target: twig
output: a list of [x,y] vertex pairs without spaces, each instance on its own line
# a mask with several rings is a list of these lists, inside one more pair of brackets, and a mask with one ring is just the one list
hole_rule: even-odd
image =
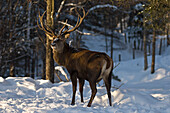
[[59,76],[55,70],[56,75],[60,81],[61,83],[62,80]]
[[117,65],[112,68],[115,69],[120,63],[117,64]]
[[123,83],[118,87],[112,86],[112,88],[118,89],[123,85],[125,84]]
[[7,63],[20,59],[26,56],[28,56],[28,54],[24,54],[24,55],[18,57],[11,60],[5,61]]
[[55,69],[56,70],[60,71],[62,75],[64,75],[67,81],[68,83],[69,81],[69,80],[66,73],[68,73],[66,69],[65,71],[63,66],[56,66]]

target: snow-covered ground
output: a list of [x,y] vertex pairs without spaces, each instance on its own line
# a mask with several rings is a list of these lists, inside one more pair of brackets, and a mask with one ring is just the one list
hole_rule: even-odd
[[[92,113],[169,113],[170,111],[170,61],[170,54],[167,52],[170,51],[170,46],[163,56],[156,56],[156,71],[154,74],[150,74],[150,65],[148,71],[143,71],[143,58],[121,62],[119,66],[114,69],[114,74],[118,76],[123,82],[120,83],[112,79],[112,84],[113,88],[111,89],[113,106],[109,106],[108,99],[105,87],[97,87],[98,91],[96,96],[92,104],[92,107],[86,107],[88,102],[90,98],[91,92],[88,82],[85,83],[84,90],[84,103],[81,103],[80,98],[79,91],[77,91],[76,98],[76,103],[74,106],[70,105],[72,96],[72,86],[71,82],[62,82],[53,84],[46,80],[34,80],[30,78],[20,77],[13,78],[11,77],[5,78],[7,79],[0,78],[0,112],[3,113],[54,113],[80,113],[78,112],[85,113],[83,112]],[[121,83],[125,83],[119,89],[115,89],[114,86],[118,87]],[[151,64],[151,57],[148,57],[149,61],[149,64]]]

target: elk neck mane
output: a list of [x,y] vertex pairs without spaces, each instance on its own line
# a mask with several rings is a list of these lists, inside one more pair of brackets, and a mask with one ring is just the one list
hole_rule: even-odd
[[54,60],[60,65],[66,66],[64,65],[68,63],[68,60],[72,53],[76,53],[80,51],[79,50],[70,46],[69,47],[69,43],[68,45],[65,41],[63,51],[62,53],[58,53],[57,51],[53,51],[54,56]]

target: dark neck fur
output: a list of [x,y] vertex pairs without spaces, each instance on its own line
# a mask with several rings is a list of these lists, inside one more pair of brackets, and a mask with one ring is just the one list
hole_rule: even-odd
[[55,51],[53,52],[54,56],[53,56],[55,61],[60,65],[65,66],[68,64],[68,58],[69,60],[68,56],[69,58],[73,52],[74,53],[78,52],[78,50],[72,47],[70,47],[67,43],[63,43],[65,44],[64,49],[62,53],[59,53]]

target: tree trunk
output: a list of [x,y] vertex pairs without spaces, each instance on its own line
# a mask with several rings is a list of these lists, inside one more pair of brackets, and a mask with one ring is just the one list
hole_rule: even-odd
[[28,70],[27,73],[28,71],[27,76],[30,77],[30,56],[28,56],[27,61],[27,66]]
[[149,44],[148,47],[149,57],[151,54],[151,46],[150,48],[151,44]]
[[130,43],[130,36],[128,36],[128,43]]
[[[52,50],[50,46],[51,45],[51,41],[49,39],[49,35],[47,35],[46,38],[46,79],[52,81],[50,82],[54,83],[54,62],[52,52]],[[47,0],[47,15],[46,19],[47,21],[47,25],[51,28],[53,28],[54,24],[53,21],[54,7],[54,0]]]
[[155,30],[153,30],[153,34],[152,45],[152,60],[151,69],[151,73],[152,75],[155,71],[155,49],[156,39],[155,34]]
[[140,47],[140,39],[138,39],[138,46],[137,48],[139,51]]
[[[113,60],[113,36],[111,36],[111,50],[110,54],[112,55],[110,55]],[[113,29],[112,32],[113,34]]]
[[25,70],[24,73],[26,78],[28,73],[27,70],[28,66],[27,68],[28,65],[26,64],[28,63],[27,60],[28,57],[26,55],[25,60]]
[[[113,37],[114,39],[113,34],[114,32],[112,27],[111,29],[111,34],[112,32],[111,41],[111,46],[110,55],[113,61]],[[109,19],[109,20],[112,26],[114,25],[113,20],[113,18]]]
[[43,64],[42,69],[43,67],[42,72],[42,79],[44,79],[45,81],[46,77],[46,58],[44,56],[43,60]]
[[39,77],[39,62],[38,53],[36,53],[36,76]]
[[136,40],[134,40],[134,47],[133,47],[136,51]]
[[143,51],[143,38],[141,41],[141,51]]
[[169,31],[169,26],[167,29],[167,46],[169,46],[170,44]]
[[[105,42],[106,48],[106,52],[108,52],[108,46],[106,33],[107,31],[106,32],[107,29],[105,24],[104,28],[105,36]],[[106,17],[105,15],[104,18],[105,22],[107,18]],[[107,22],[104,23],[107,24]]]
[[160,41],[159,54],[160,55],[161,55],[162,49],[162,39],[161,37]]
[[[30,26],[31,20],[30,22],[31,18],[31,11],[32,5],[31,0],[30,0],[28,6],[28,18],[27,27],[28,25],[27,32],[27,39],[30,40],[31,40],[30,37]],[[29,42],[29,44],[30,44],[30,43]]]
[[122,34],[123,32],[123,26],[122,15],[120,17],[120,28]]
[[127,35],[125,31],[124,35],[125,33],[125,42],[127,45]]
[[144,52],[144,70],[147,70],[148,66],[147,53],[146,40],[146,34],[145,23],[145,19],[144,21],[144,26],[143,24],[144,28],[143,40],[144,46],[143,44]]
[[14,73],[14,67],[15,69],[14,64],[14,62],[11,62],[10,65],[10,77],[14,77],[15,76]]
[[126,27],[126,18],[125,20],[126,16],[127,15],[123,14],[124,22],[123,20],[124,30]]
[[133,48],[133,59],[135,59],[135,48]]
[[34,79],[35,75],[35,50],[33,50],[33,54],[31,66],[31,73],[30,77]]
[[119,63],[121,60],[121,54],[119,54]]

